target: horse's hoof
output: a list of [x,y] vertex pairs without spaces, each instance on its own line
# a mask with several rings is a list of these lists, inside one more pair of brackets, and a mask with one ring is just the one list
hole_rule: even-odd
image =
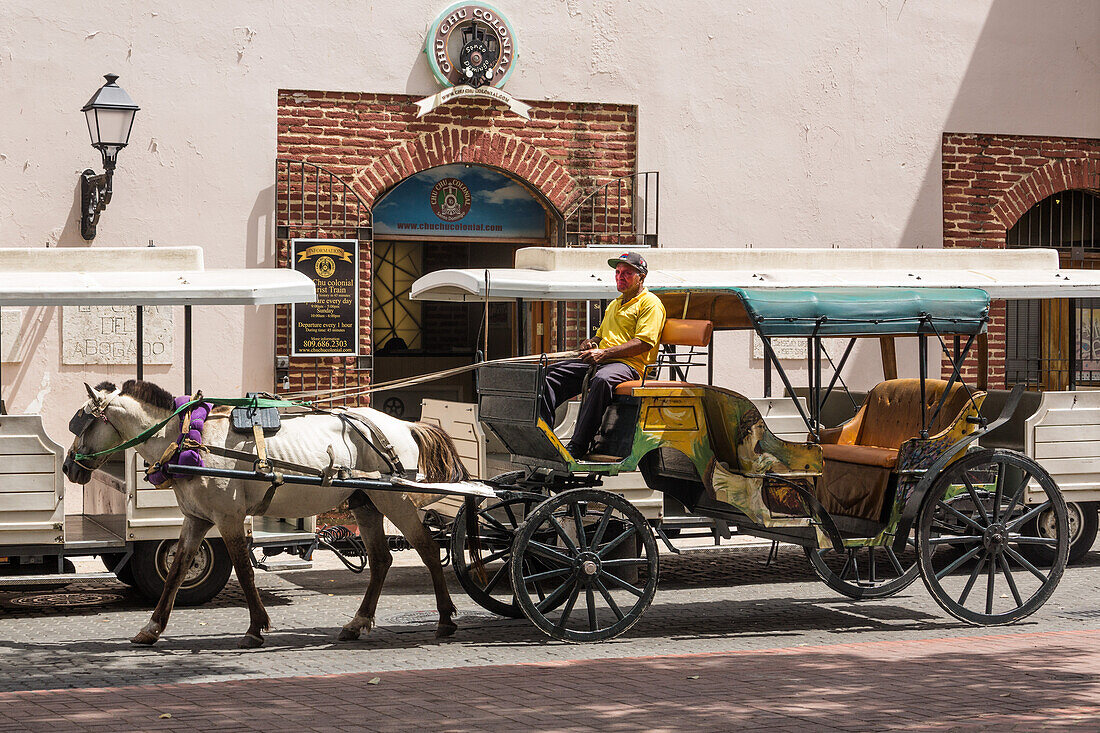
[[452,636],[457,630],[457,625],[452,622],[439,622],[436,629],[435,638],[444,638]]
[[359,639],[361,633],[359,629],[342,628],[338,636],[338,641],[345,642],[354,641]]
[[264,639],[252,634],[245,634],[238,643],[238,648],[243,649],[252,649],[261,647],[264,643]]
[[142,630],[130,640],[132,644],[139,645],[150,646],[154,644],[158,641],[158,636]]

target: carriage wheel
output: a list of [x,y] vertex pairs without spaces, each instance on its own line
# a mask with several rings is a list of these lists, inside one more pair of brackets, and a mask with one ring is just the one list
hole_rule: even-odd
[[[975,625],[998,625],[1010,623],[1028,616],[1043,605],[1056,588],[1066,565],[1069,547],[1069,531],[1066,504],[1056,484],[1038,464],[1018,452],[997,449],[976,451],[949,465],[937,479],[922,503],[918,521],[918,557],[921,575],[937,603],[952,616]],[[1049,536],[1040,536],[1032,530],[1035,518],[1050,511]],[[1028,558],[1027,547],[1042,546],[1050,551],[1050,559]],[[1039,504],[1024,505],[1025,493],[1041,492]],[[945,545],[955,547],[954,551],[938,553],[933,564],[933,551]]]
[[883,598],[891,596],[903,590],[916,580],[919,575],[914,535],[910,534],[904,553],[896,554],[890,544],[879,546],[846,547],[844,553],[838,553],[831,547],[825,548],[803,547],[815,573],[830,588],[850,598],[858,600]]
[[522,618],[524,613],[517,603],[512,589],[510,569],[513,543],[517,529],[534,508],[546,498],[542,494],[523,494],[488,503],[479,507],[477,515],[478,537],[483,566],[480,572],[474,568],[466,551],[468,547],[467,510],[464,502],[452,525],[450,556],[457,579],[470,598],[483,608],[499,615],[511,618]]
[[[576,642],[606,640],[618,636],[635,624],[654,598],[658,577],[658,548],[652,532],[642,513],[619,495],[597,489],[574,489],[557,494],[540,504],[527,519],[516,538],[513,553],[512,580],[519,605],[531,621],[552,638]],[[561,611],[551,616],[551,611],[564,600]]]

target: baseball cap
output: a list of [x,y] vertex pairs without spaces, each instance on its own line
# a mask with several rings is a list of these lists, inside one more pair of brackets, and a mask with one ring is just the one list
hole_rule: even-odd
[[648,275],[648,267],[646,261],[640,254],[633,252],[625,252],[619,256],[608,260],[608,265],[614,268],[619,264],[625,264],[631,267],[641,274]]

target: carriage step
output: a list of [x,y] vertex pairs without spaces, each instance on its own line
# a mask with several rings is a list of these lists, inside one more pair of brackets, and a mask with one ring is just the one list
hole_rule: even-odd
[[111,572],[92,572],[86,573],[47,574],[15,576],[0,576],[0,588],[45,585],[95,580],[117,580],[115,574]]
[[273,572],[293,570],[312,569],[314,563],[306,560],[297,559],[293,560],[287,560],[257,563],[257,567],[266,571]]

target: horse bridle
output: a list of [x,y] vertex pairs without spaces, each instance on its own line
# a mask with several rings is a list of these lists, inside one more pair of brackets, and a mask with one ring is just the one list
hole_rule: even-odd
[[[68,431],[78,438],[93,424],[98,420],[112,428],[120,438],[124,437],[118,429],[109,419],[106,410],[119,392],[114,392],[101,400],[89,385],[85,385],[90,395],[90,404],[78,409],[69,422]],[[88,470],[94,470],[94,468],[74,459],[74,463]]]

